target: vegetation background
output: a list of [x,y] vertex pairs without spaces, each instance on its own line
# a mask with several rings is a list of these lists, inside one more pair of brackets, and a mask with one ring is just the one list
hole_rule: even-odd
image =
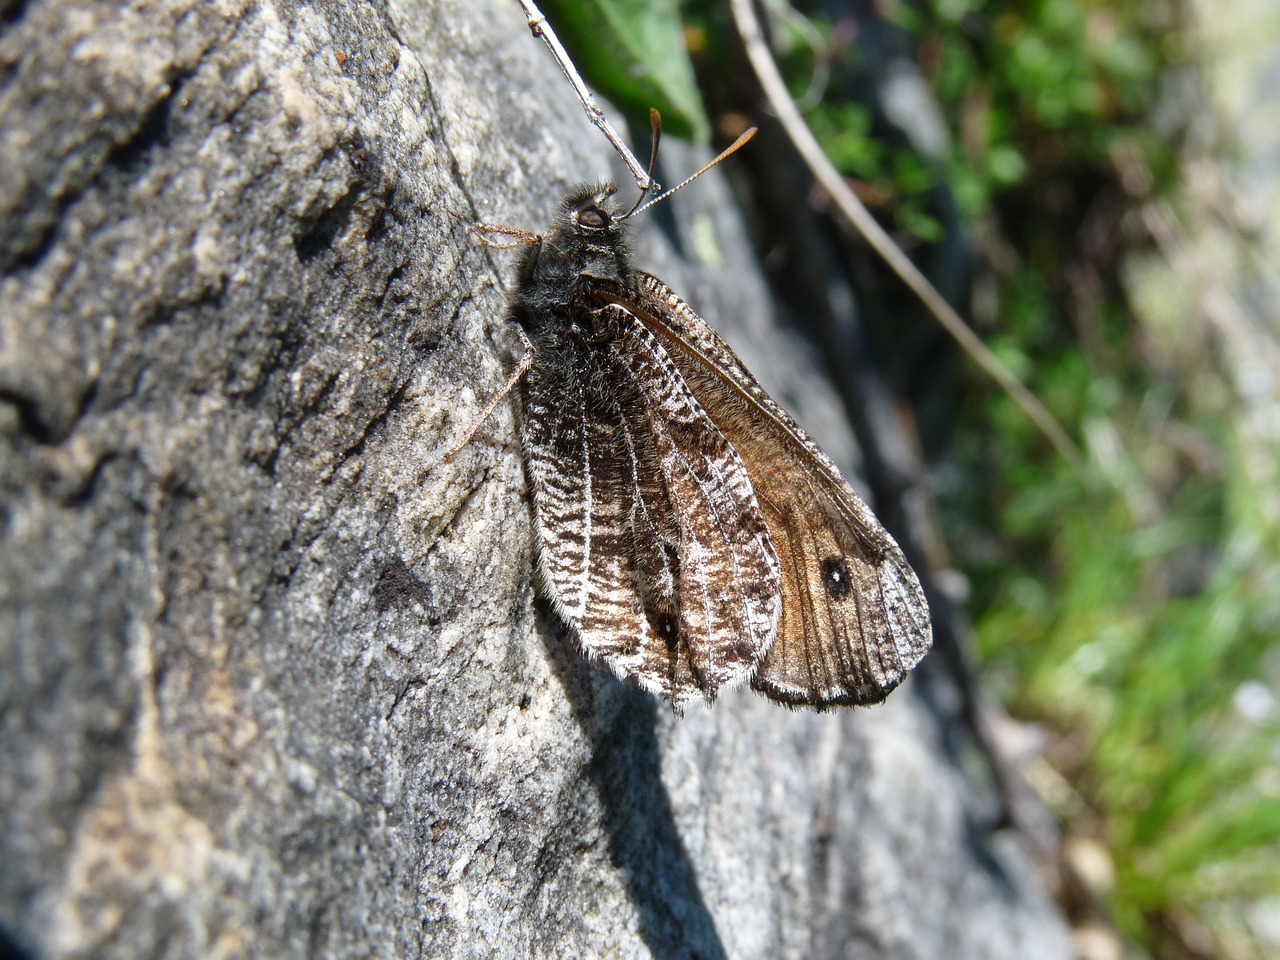
[[[763,3],[771,45],[810,126],[857,193],[1013,372],[1046,404],[1083,450],[1083,476],[1065,462],[1003,392],[955,351],[884,269],[851,241],[849,254],[867,318],[916,417],[952,586],[972,621],[982,689],[1018,719],[999,741],[1021,756],[1022,773],[1059,820],[1062,837],[1044,866],[1088,959],[1126,956],[1260,958],[1280,950],[1280,480],[1280,58],[1280,13],[1263,0],[1132,2],[1113,0],[881,0],[874,2]],[[667,0],[543,3],[587,79],[644,129],[649,106],[662,110],[667,134],[734,136],[760,102],[724,3]],[[745,190],[769,190],[766,157]]]

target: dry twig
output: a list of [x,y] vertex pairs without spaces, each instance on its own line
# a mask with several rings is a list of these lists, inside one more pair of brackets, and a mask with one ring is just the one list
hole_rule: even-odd
[[749,59],[769,103],[788,136],[814,176],[846,218],[925,305],[957,343],[1024,411],[1081,479],[1086,482],[1085,466],[1078,448],[1043,404],[1004,366],[873,218],[831,163],[793,101],[767,45],[751,0],[728,0]]

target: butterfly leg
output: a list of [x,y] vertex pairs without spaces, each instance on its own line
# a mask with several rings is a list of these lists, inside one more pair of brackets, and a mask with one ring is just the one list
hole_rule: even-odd
[[[503,250],[512,249],[541,243],[543,238],[539,234],[519,228],[495,224],[472,223],[470,227],[481,244],[492,249]],[[512,242],[499,242],[490,238],[494,236],[504,236],[513,238]]]
[[499,390],[487,403],[460,439],[456,441],[441,458],[441,463],[448,463],[464,448],[468,445],[495,409],[515,388],[531,367],[537,350],[522,329],[517,327],[525,348],[524,353]]

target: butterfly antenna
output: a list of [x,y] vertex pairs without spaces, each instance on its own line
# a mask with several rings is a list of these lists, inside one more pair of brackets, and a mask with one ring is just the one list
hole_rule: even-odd
[[[665,199],[689,184],[740,149],[756,134],[758,128],[752,126],[742,134],[727,148],[711,161],[683,181],[640,206],[635,206],[623,216],[616,219],[625,220],[646,210]],[[656,136],[655,138],[655,153],[656,151]]]
[[657,109],[651,107],[650,112],[652,139],[651,156],[646,176],[647,182],[642,186],[641,191],[632,207],[620,219],[625,220],[635,213],[651,189],[661,187],[653,179],[653,173],[655,168],[661,134],[661,115]]

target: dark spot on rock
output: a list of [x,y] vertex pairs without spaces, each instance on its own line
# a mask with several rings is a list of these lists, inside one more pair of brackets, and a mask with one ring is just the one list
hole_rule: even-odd
[[403,607],[416,602],[421,604],[427,612],[429,622],[437,622],[434,609],[435,605],[430,585],[421,579],[399,556],[383,560],[379,570],[379,578],[373,588],[372,594],[376,611],[380,613],[391,607]]
[[822,576],[824,585],[829,597],[835,601],[843,601],[849,596],[852,586],[848,568],[843,558],[836,556],[829,556],[822,561]]

